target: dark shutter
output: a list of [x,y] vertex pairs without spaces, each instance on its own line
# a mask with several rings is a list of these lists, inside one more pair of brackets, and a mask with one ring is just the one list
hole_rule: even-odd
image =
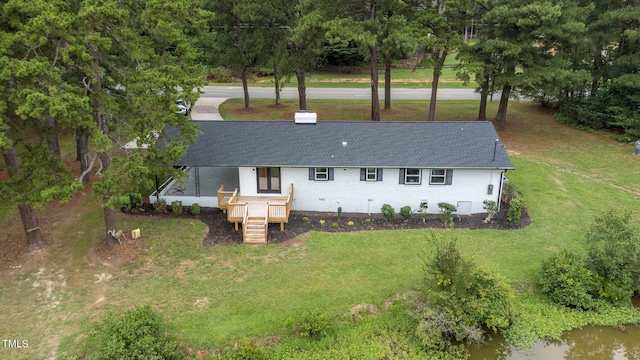
[[406,169],[402,168],[400,169],[399,170],[399,184],[404,184],[405,182],[405,170]]
[[361,168],[360,171],[360,181],[366,181],[366,168]]
[[452,181],[453,169],[447,169],[446,172],[446,176],[445,185],[451,185],[452,183]]
[[381,168],[379,168],[375,171],[377,171],[377,175],[376,177],[377,181],[382,181],[383,171],[383,169]]
[[309,180],[311,181],[315,180],[315,168],[309,168]]
[[328,168],[328,179],[329,181],[333,181],[334,179],[334,168]]

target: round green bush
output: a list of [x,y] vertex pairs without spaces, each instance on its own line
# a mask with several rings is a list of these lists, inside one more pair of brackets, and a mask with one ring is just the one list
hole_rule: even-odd
[[538,282],[541,287],[541,291],[558,304],[573,308],[590,309],[594,306],[594,299],[591,293],[594,289],[595,285],[595,274],[586,267],[582,258],[576,254],[567,250],[563,250],[542,261],[542,264]]
[[307,223],[311,220],[309,218],[305,216],[305,217],[302,218],[302,221],[303,223]]
[[201,214],[201,208],[199,204],[197,203],[195,203],[191,205],[190,209],[191,213],[193,216],[197,216]]
[[87,340],[88,352],[92,360],[141,359],[184,359],[184,355],[177,350],[177,343],[174,337],[168,334],[168,328],[160,314],[153,310],[147,305],[127,310],[121,317],[110,316],[95,328]]
[[381,208],[381,212],[383,216],[387,222],[393,222],[393,221],[395,217],[395,211],[393,207],[391,205],[387,204],[383,204]]
[[339,228],[339,224],[337,223],[333,223],[331,226],[332,229],[337,229]]
[[405,206],[400,209],[400,215],[404,221],[409,221],[413,213],[411,207],[409,206]]

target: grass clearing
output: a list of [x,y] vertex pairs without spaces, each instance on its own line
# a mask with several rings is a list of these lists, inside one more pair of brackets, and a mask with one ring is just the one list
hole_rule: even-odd
[[[368,67],[355,68],[345,67],[335,71],[316,71],[308,73],[305,83],[308,88],[370,88],[370,71]],[[392,69],[391,76],[392,87],[405,88],[432,88],[433,69],[418,67],[414,72],[412,68],[398,67]],[[439,80],[438,88],[476,88],[477,84],[473,82],[465,83],[457,78],[453,66],[459,63],[455,58],[457,54],[450,54],[447,58]],[[254,77],[249,86],[268,87],[274,87],[273,77]],[[384,77],[385,73],[384,68],[379,69],[379,86],[382,90],[385,85]],[[284,86],[291,87],[297,87],[298,82],[296,76],[292,76]],[[236,81],[229,83],[209,83],[209,85],[230,86],[242,86],[241,82]]]
[[[144,245],[132,260],[119,264],[96,252],[96,245],[102,236],[102,210],[85,195],[79,195],[68,205],[48,207],[41,217],[47,224],[47,234],[60,240],[47,248],[25,256],[27,267],[0,270],[0,303],[4,304],[0,318],[0,332],[5,338],[28,339],[29,349],[0,350],[0,358],[24,359],[43,358],[54,350],[74,352],[92,323],[101,320],[107,312],[120,312],[136,305],[150,304],[173,324],[180,342],[197,349],[215,349],[243,338],[282,339],[287,343],[285,324],[316,308],[323,309],[332,319],[347,319],[350,307],[367,302],[381,308],[385,300],[419,286],[422,280],[420,255],[431,248],[430,234],[423,230],[403,230],[351,233],[310,233],[290,246],[237,246],[201,247],[200,242],[206,230],[203,223],[194,219],[164,219],[154,216],[117,215],[122,229],[141,228]],[[640,164],[630,145],[621,145],[599,135],[565,127],[555,122],[550,114],[527,102],[510,103],[510,114],[506,131],[499,134],[511,156],[516,169],[506,175],[524,195],[532,220],[530,227],[512,231],[476,230],[433,230],[439,236],[455,236],[463,253],[470,255],[481,265],[499,272],[516,288],[518,310],[538,314],[556,314],[558,319],[523,318],[520,329],[530,326],[528,336],[552,336],[573,326],[584,324],[585,318],[572,313],[564,313],[541,301],[531,290],[540,261],[553,251],[567,247],[583,253],[585,227],[600,210],[612,208],[637,210],[640,191]],[[310,107],[318,111],[323,120],[353,118],[368,113],[368,102],[310,101]],[[280,119],[293,110],[268,108],[270,100],[253,101],[254,108],[248,112],[234,108],[237,100],[231,100],[222,105],[225,118],[250,118],[255,110],[262,115],[256,119]],[[444,120],[474,119],[476,102],[445,101],[438,103],[438,118]],[[390,120],[418,119],[429,108],[426,101],[396,101],[394,105],[402,115]],[[13,230],[0,232],[0,243],[18,235],[21,229],[18,215],[9,211],[0,218],[0,228]],[[62,229],[55,220],[62,209],[71,219]],[[590,322],[604,323],[606,314]],[[640,214],[635,212],[635,222],[640,224]],[[349,335],[354,329],[338,330]],[[571,320],[559,321],[564,316]]]

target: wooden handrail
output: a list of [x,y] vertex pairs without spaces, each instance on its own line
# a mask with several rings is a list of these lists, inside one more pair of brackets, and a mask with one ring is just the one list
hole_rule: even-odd
[[265,243],[269,241],[267,241],[268,239],[268,220],[269,204],[267,204],[266,207],[267,207],[266,211],[267,211],[266,215],[264,219],[264,235]]
[[245,206],[245,210],[243,218],[242,227],[243,228],[242,231],[243,231],[242,236],[243,242],[246,238],[247,232],[248,216],[249,218],[248,206]]

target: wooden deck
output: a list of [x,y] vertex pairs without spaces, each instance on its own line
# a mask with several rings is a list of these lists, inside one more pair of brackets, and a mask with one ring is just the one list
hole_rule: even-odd
[[275,196],[271,195],[257,196],[240,196],[238,190],[230,191],[225,191],[223,184],[217,192],[218,198],[218,205],[227,215],[228,221],[233,222],[237,231],[239,223],[243,225],[243,241],[255,243],[267,243],[267,232],[269,223],[279,223],[281,232],[284,230],[284,224],[288,222],[291,206],[293,199],[293,184],[291,184],[289,195],[279,195]]

